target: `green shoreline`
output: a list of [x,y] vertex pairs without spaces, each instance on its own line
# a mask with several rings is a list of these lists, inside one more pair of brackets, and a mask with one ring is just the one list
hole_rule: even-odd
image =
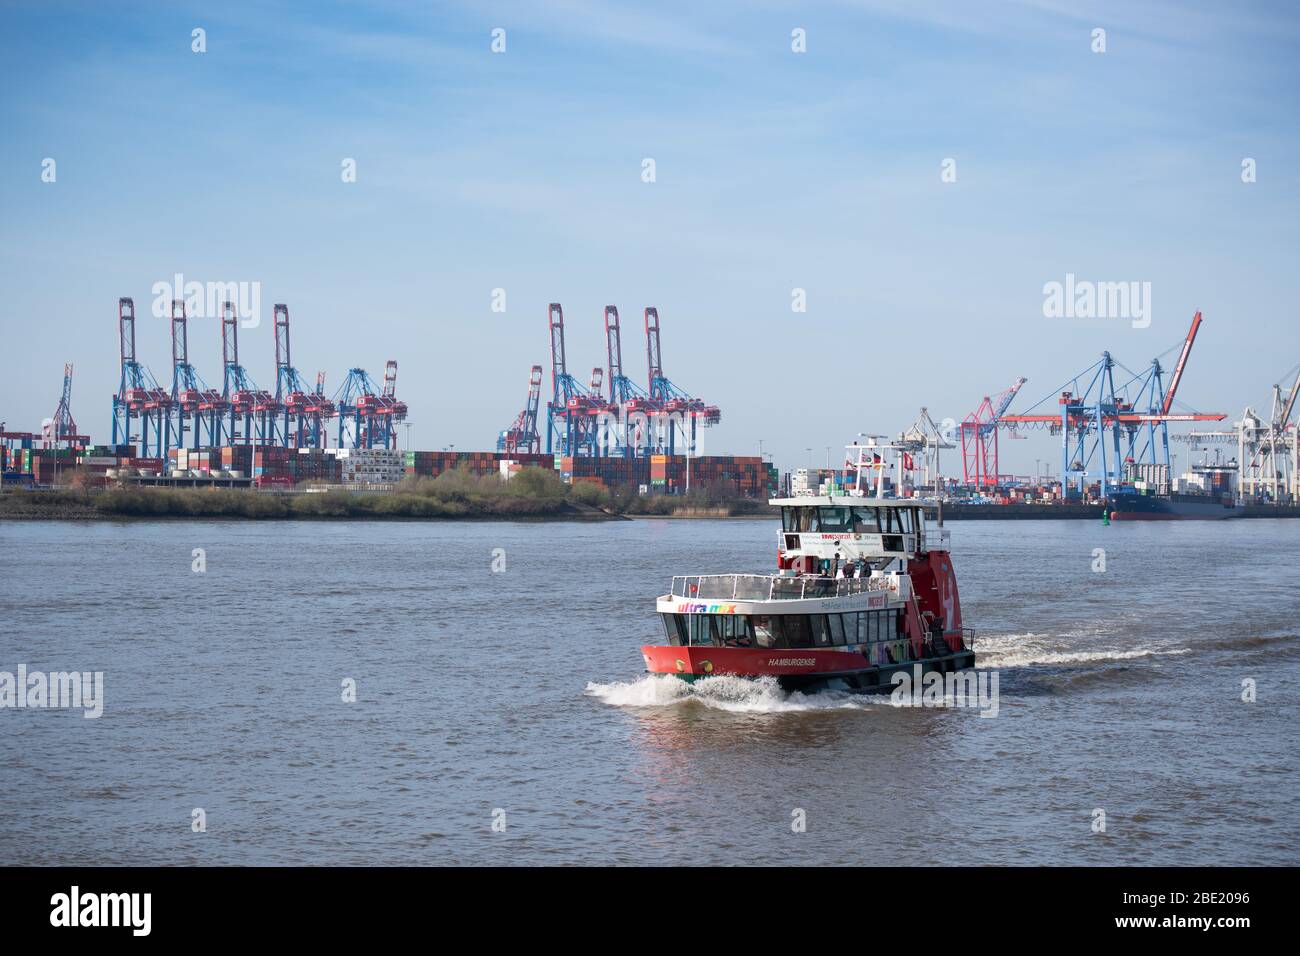
[[731,487],[696,488],[682,498],[637,495],[634,489],[609,490],[588,484],[566,485],[553,470],[527,468],[505,483],[495,476],[479,476],[454,470],[433,478],[406,479],[395,491],[356,491],[340,489],[281,491],[221,488],[156,488],[129,485],[104,489],[66,488],[51,490],[0,489],[0,520],[233,520],[538,521],[618,521],[641,517],[726,517],[776,514],[764,501],[740,498]]
[[[493,476],[480,477],[452,471],[433,479],[408,479],[395,492],[331,490],[315,493],[219,488],[154,488],[130,486],[98,490],[82,489],[36,490],[0,489],[0,520],[114,521],[241,520],[264,521],[291,520],[474,521],[617,521],[643,519],[700,520],[778,520],[779,512],[763,500],[740,498],[731,487],[698,488],[683,496],[640,496],[634,489],[608,490],[587,484],[565,485],[553,471],[528,468],[506,484]],[[1052,519],[1101,520],[1103,509],[1098,505],[948,505],[942,510],[943,521]],[[1300,518],[1300,508],[1255,506],[1241,517]]]

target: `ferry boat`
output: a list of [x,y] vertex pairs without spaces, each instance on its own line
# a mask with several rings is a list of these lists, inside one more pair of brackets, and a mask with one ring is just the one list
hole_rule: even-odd
[[647,672],[675,675],[689,682],[714,675],[773,676],[784,689],[810,690],[835,689],[862,693],[892,690],[895,672],[946,672],[974,668],[973,633],[964,627],[947,530],[925,527],[924,512],[935,506],[917,500],[865,497],[855,490],[847,494],[770,499],[782,514],[775,574],[706,574],[673,577],[671,592],[656,599],[665,634],[665,642],[641,647]]

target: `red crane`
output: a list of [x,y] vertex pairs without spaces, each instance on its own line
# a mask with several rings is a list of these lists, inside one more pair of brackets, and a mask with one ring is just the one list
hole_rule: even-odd
[[985,396],[978,408],[964,419],[961,425],[961,440],[963,456],[963,479],[967,485],[979,487],[996,487],[999,472],[997,423],[1027,379],[1021,376],[994,399]]
[[1161,410],[1161,415],[1168,416],[1170,412],[1178,386],[1183,375],[1188,358],[1203,318],[1199,309],[1194,316],[1172,376]]

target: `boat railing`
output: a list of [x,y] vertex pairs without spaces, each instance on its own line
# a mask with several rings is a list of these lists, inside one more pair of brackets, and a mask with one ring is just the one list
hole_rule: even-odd
[[[849,536],[836,539],[828,545],[836,550],[848,549],[855,554],[905,554],[909,555],[931,551],[950,551],[951,536],[949,530],[935,527],[924,530],[919,535],[915,532],[856,532]],[[797,532],[778,530],[778,550],[796,550],[805,547],[804,537],[810,538],[809,547],[816,549],[828,547],[817,532]]]
[[868,592],[896,590],[898,586],[889,577],[837,578],[818,576],[720,574],[708,575],[674,576],[671,595],[690,599],[711,600],[796,600],[812,598],[839,597]]

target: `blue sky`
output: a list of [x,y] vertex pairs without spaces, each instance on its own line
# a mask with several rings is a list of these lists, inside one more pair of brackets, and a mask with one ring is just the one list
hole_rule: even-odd
[[[546,303],[565,305],[570,367],[583,381],[603,359],[602,307],[613,302],[623,315],[625,365],[644,378],[643,307],[659,307],[666,374],[724,411],[702,451],[755,454],[760,438],[782,467],[798,466],[863,432],[898,432],[926,405],[935,418],[959,418],[1021,374],[1030,380],[1015,407],[1030,406],[1109,349],[1134,369],[1180,341],[1196,308],[1206,319],[1179,398],[1236,419],[1245,404],[1265,405],[1273,381],[1300,362],[1300,177],[1297,144],[1300,13],[1289,3],[844,2],[815,4],[589,2],[518,3],[6,3],[0,6],[0,282],[0,420],[31,430],[55,408],[63,362],[76,363],[73,410],[83,431],[106,441],[117,370],[116,298],[136,298],[139,354],[160,380],[170,381],[167,323],[147,317],[153,283],[171,278],[261,282],[264,323],[241,335],[242,360],[258,384],[274,385],[270,304],[290,304],[296,365],[309,378],[327,369],[331,391],[353,365],[381,378],[385,359],[397,358],[416,448],[488,449],[521,405],[529,365],[547,362]],[[1098,281],[1150,281],[1153,322],[1044,318],[1042,285],[1070,274]],[[190,323],[191,359],[208,383],[220,383],[220,332],[211,320]],[[1004,444],[1004,471],[1058,455],[1050,437]],[[207,30],[207,53],[190,52],[193,28]],[[791,29],[806,29],[807,53],[791,52]],[[1256,159],[1258,182],[1241,182],[1242,158]],[[791,289],[806,289],[807,312],[791,312]],[[357,183],[341,182],[340,162],[357,160]],[[57,160],[57,183],[41,182],[43,158]],[[506,29],[506,53],[489,50],[494,27]],[[493,288],[506,289],[507,312],[490,311]],[[1093,28],[1106,29],[1106,53],[1091,52]],[[957,182],[940,182],[944,159],[956,160]],[[641,181],[643,158],[656,160],[656,182]]]

